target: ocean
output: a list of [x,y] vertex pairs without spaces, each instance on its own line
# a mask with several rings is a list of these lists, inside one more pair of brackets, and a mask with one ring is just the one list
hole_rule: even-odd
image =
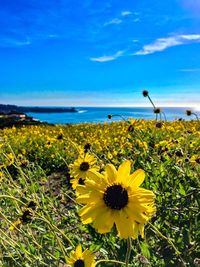
[[[75,107],[79,111],[76,113],[71,112],[61,113],[26,113],[35,119],[45,122],[55,124],[68,124],[68,123],[72,124],[92,122],[93,123],[100,123],[113,121],[126,119],[131,118],[139,119],[140,118],[149,120],[155,118],[155,114],[153,112],[153,108],[147,107]],[[179,107],[167,107],[161,109],[165,114],[168,121],[172,121],[176,119],[182,118],[187,120],[195,117],[191,116],[186,116],[185,111],[189,108]],[[112,117],[112,120],[109,120],[108,117],[109,113],[111,115],[118,115]]]

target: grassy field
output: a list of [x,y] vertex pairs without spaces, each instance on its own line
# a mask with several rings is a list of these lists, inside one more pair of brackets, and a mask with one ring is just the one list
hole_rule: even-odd
[[[156,123],[155,121],[135,120],[106,124],[88,124],[57,126],[26,126],[19,128],[6,128],[0,131],[0,266],[6,267],[63,266],[85,267],[96,266],[151,266],[155,267],[170,266],[200,266],[197,261],[200,256],[200,236],[199,213],[200,133],[200,123],[196,121],[180,121]],[[86,154],[92,157],[89,161],[97,172],[103,175],[107,164],[112,164],[117,169],[126,160],[131,161],[131,173],[139,169],[145,171],[145,179],[141,187],[152,191],[155,195],[155,201],[156,211],[145,224],[144,237],[140,235],[136,238],[120,238],[119,231],[114,227],[107,233],[101,234],[93,227],[93,223],[83,224],[80,214],[80,209],[84,206],[77,199],[76,184],[85,184],[87,179],[92,180],[92,176],[81,176],[87,168],[78,174],[74,164],[78,158],[78,164],[88,160],[83,158]],[[86,262],[77,259],[73,264],[68,258],[80,243],[83,250],[89,249],[95,256],[95,263]]]

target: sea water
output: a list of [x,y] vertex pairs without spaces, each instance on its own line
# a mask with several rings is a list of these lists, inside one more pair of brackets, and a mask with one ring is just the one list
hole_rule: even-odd
[[[121,120],[131,118],[139,119],[139,118],[151,120],[149,119],[155,119],[155,115],[153,112],[153,108],[147,107],[76,107],[77,112],[55,113],[26,113],[35,119],[39,120],[43,122],[46,122],[54,124],[66,124],[71,123],[75,124],[80,123],[88,123],[86,122],[98,123],[109,122],[115,120]],[[192,116],[186,116],[185,111],[189,108],[179,107],[167,107],[161,109],[165,114],[168,121],[172,121],[179,118],[186,119],[196,119]],[[114,115],[111,120],[107,119],[109,114]],[[160,116],[158,113],[158,119]]]

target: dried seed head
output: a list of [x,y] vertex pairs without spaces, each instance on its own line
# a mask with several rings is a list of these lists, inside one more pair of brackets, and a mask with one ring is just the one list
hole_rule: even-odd
[[142,94],[143,94],[144,97],[147,97],[149,93],[147,90],[143,90]]
[[198,267],[200,267],[200,258],[195,258],[194,261],[194,265]]
[[160,108],[155,108],[154,111],[155,114],[159,114],[161,112]]
[[63,134],[62,133],[57,136],[57,140],[62,140],[63,138]]
[[192,112],[191,110],[186,110],[186,114],[187,116],[191,116]]
[[134,128],[132,124],[130,126],[129,124],[128,130],[129,132],[133,132],[134,130]]
[[144,265],[149,265],[149,262],[145,256],[141,255],[137,255],[136,258],[139,262],[140,263]]
[[84,146],[84,152],[87,153],[88,151],[91,147],[92,146],[88,143],[87,142]]
[[176,150],[178,151],[175,151],[175,155],[178,157],[182,157],[183,155],[183,154],[180,150]]
[[161,122],[157,122],[156,125],[157,128],[161,128],[162,127],[162,123]]

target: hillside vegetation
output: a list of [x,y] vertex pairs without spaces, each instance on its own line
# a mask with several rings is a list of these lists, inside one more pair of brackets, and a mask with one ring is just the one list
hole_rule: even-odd
[[[0,265],[5,267],[52,266],[58,267],[65,266],[84,267],[97,266],[151,266],[155,267],[170,266],[197,266],[200,250],[199,204],[200,142],[200,123],[196,121],[185,121],[163,122],[159,124],[154,121],[136,120],[101,124],[59,125],[53,126],[43,125],[6,128],[0,131]],[[144,234],[143,238],[141,227],[135,238],[123,238],[123,234],[115,226],[109,231],[101,234],[100,225],[94,227],[93,222],[85,223],[80,212],[83,207],[84,202],[78,201],[81,196],[81,191],[76,192],[76,188],[82,188],[93,182],[94,174],[86,173],[90,167],[101,177],[105,174],[109,166],[117,169],[125,163],[131,163],[131,173],[139,169],[144,171],[146,177],[140,187],[147,189],[155,195],[155,211],[144,224]],[[86,255],[90,259],[83,265],[83,259],[73,258],[78,257],[75,250],[80,243],[83,251],[87,249],[94,253],[95,260]],[[84,258],[85,254],[78,253]],[[138,211],[133,210],[133,214]]]

